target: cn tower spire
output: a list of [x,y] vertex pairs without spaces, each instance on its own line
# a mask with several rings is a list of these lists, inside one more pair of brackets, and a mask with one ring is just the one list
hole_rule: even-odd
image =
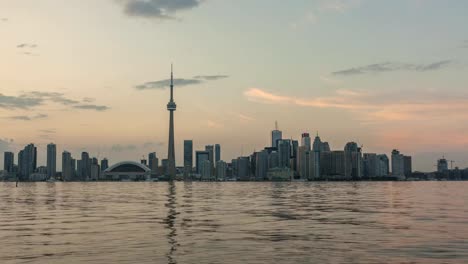
[[167,105],[167,109],[170,113],[169,124],[169,133],[168,156],[168,166],[167,171],[166,173],[169,178],[171,181],[175,179],[176,173],[175,155],[174,138],[174,111],[176,111],[176,103],[174,102],[173,93],[174,86],[173,79],[173,66],[171,63],[171,72],[170,95],[170,100],[168,104]]
[[171,89],[170,97],[170,101],[173,102],[173,90],[174,86],[173,79],[173,65],[171,62],[171,76],[170,91]]

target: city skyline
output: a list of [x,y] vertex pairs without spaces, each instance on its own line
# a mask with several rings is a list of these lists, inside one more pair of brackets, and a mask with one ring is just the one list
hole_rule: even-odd
[[[300,139],[302,133],[319,134],[335,149],[342,149],[349,140],[364,145],[365,152],[390,154],[394,147],[413,157],[414,170],[433,171],[436,160],[445,155],[461,168],[468,167],[466,112],[468,103],[466,70],[468,34],[463,26],[468,21],[465,14],[468,4],[463,2],[442,3],[435,1],[298,1],[286,4],[257,1],[238,1],[234,7],[226,1],[181,1],[195,4],[169,9],[159,6],[165,16],[155,13],[145,14],[133,9],[132,1],[104,1],[87,6],[86,1],[71,1],[65,4],[50,0],[39,2],[26,0],[0,4],[0,33],[5,36],[0,46],[0,69],[8,78],[0,78],[0,116],[2,127],[0,138],[0,152],[11,151],[17,152],[29,143],[35,143],[39,152],[38,164],[46,164],[46,147],[51,142],[56,143],[58,155],[66,149],[76,158],[85,150],[97,157],[107,157],[110,161],[137,160],[155,150],[160,158],[167,155],[168,118],[166,111],[169,83],[166,67],[173,61],[177,67],[176,85],[179,106],[175,126],[175,150],[178,167],[183,163],[183,139],[193,139],[193,150],[203,150],[206,145],[221,144],[224,161],[269,145],[269,135],[277,119],[284,138]],[[223,16],[219,10],[230,10],[230,16]],[[84,24],[81,11],[88,15]],[[241,10],[249,10],[250,16],[242,14]],[[258,17],[265,22],[260,23],[252,17]],[[267,11],[262,7],[271,4]]]

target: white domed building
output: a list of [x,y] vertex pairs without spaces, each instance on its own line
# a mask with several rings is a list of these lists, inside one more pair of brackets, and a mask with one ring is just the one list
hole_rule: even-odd
[[137,162],[129,161],[124,161],[113,165],[104,171],[101,175],[100,180],[109,181],[143,181],[151,178],[151,169],[143,164]]

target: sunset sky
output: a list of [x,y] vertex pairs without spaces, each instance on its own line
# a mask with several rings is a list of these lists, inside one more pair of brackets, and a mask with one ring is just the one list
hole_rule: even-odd
[[[39,165],[45,165],[47,143],[54,142],[58,145],[58,165],[63,150],[69,150],[76,159],[83,150],[100,158],[108,157],[112,163],[124,160],[138,160],[154,150],[161,159],[167,156],[168,121],[169,115],[166,106],[170,96],[167,87],[171,63],[174,63],[176,112],[175,116],[177,165],[181,165],[183,139],[194,139],[194,149],[203,149],[205,145],[219,143],[222,147],[222,159],[229,161],[235,157],[248,154],[270,144],[270,134],[276,119],[285,137],[299,140],[302,132],[319,133],[323,141],[329,141],[332,149],[341,150],[348,141],[355,141],[364,146],[364,152],[390,153],[394,148],[413,156],[413,169],[428,171],[433,170],[436,159],[444,155],[463,168],[468,166],[468,1],[412,0],[199,0],[0,0],[0,151],[17,151],[30,142],[38,145]],[[0,163],[3,169],[3,154]]]

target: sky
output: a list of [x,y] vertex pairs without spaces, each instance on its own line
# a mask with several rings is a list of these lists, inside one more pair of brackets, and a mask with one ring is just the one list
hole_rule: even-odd
[[462,168],[468,167],[468,18],[468,1],[410,0],[235,0],[0,0],[0,151],[18,151],[31,142],[38,146],[38,165],[45,165],[47,143],[57,144],[59,158],[65,149],[78,159],[83,150],[99,158],[107,157],[111,164],[124,160],[138,160],[154,150],[161,159],[167,157],[168,123],[169,116],[166,106],[169,99],[168,81],[171,63],[174,63],[176,113],[175,111],[176,164],[181,166],[183,158],[183,139],[193,139],[195,150],[203,150],[205,145],[221,144],[223,159],[228,161],[240,155],[247,155],[270,144],[270,134],[277,120],[285,138],[299,139],[302,132],[316,133],[335,150],[342,150],[347,142],[354,141],[362,145],[364,152],[390,154],[393,148],[413,157],[413,170],[433,171],[437,159],[444,156]]

